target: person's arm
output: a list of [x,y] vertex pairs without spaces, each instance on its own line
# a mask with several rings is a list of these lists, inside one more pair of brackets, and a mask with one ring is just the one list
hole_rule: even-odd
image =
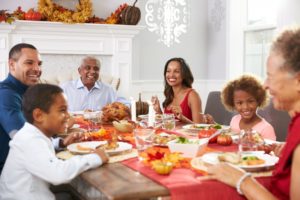
[[[199,179],[207,180],[208,179],[216,179],[224,183],[233,187],[237,187],[238,182],[245,173],[245,171],[237,167],[227,163],[220,163],[220,164],[212,166],[208,168],[208,176]],[[250,176],[246,176],[246,178],[241,181],[240,182],[240,189],[247,199],[253,200],[256,199],[264,199],[273,200],[278,199],[264,187],[259,183],[252,177]]]
[[296,200],[300,199],[300,192],[299,188],[300,182],[299,176],[300,178],[300,145],[298,145],[295,150],[293,154],[292,162],[291,175],[290,195],[290,199],[292,200]]
[[201,114],[202,112],[201,99],[198,93],[194,90],[192,90],[189,95],[188,99],[188,103],[192,113],[192,121],[195,123],[204,123],[203,118]]
[[1,93],[2,99],[1,97],[0,108],[1,113],[0,116],[0,123],[3,128],[4,128],[5,132],[9,134],[10,138],[12,138],[15,133],[20,129],[22,128],[25,122],[25,119],[22,112],[21,103],[21,97],[20,97],[8,90]]
[[153,105],[154,111],[155,109],[156,114],[162,114],[163,113],[161,109],[159,100],[157,96],[152,96],[151,99],[151,101]]
[[81,156],[75,156],[65,161],[58,159],[48,146],[49,144],[42,139],[34,139],[36,140],[31,140],[30,144],[24,144],[23,152],[25,165],[26,169],[31,173],[40,178],[50,183],[55,185],[64,183],[68,182],[81,173],[89,169],[97,167],[106,162],[107,162],[108,158],[105,153],[102,149],[96,149],[95,153]]

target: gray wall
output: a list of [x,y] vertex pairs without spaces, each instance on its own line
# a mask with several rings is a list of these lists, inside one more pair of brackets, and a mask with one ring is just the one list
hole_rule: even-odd
[[208,20],[207,35],[208,33],[207,42],[207,48],[208,52],[207,54],[208,64],[207,75],[206,79],[221,80],[226,79],[226,50],[227,40],[226,42],[227,37],[226,32],[227,32],[226,28],[227,12],[227,0],[208,0]]

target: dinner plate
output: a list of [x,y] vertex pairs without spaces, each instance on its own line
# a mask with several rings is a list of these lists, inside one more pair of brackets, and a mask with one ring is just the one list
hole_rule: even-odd
[[[70,152],[78,154],[87,154],[92,152],[92,149],[94,149],[98,147],[99,146],[103,145],[107,143],[106,141],[86,141],[88,142],[83,142],[75,143],[68,145],[67,148]],[[82,149],[80,148],[81,146],[82,148]]]
[[[162,114],[156,114],[155,116],[155,120],[158,121],[162,120]],[[142,119],[143,120],[148,120],[148,115],[139,115],[138,117]]]
[[84,111],[69,111],[70,114],[74,116],[79,115],[83,115],[84,113]]
[[[264,160],[266,162],[265,163],[257,165],[247,165],[237,164],[235,165],[247,171],[251,172],[255,172],[260,171],[273,169],[274,165],[277,163],[279,158],[275,156],[272,156],[268,154],[264,154],[264,153],[260,151],[258,152],[250,152],[242,153],[242,157],[249,156],[256,156],[260,159]],[[200,166],[199,164],[202,160],[204,163],[213,164],[211,165],[217,164],[220,162],[218,158],[218,156],[222,153],[218,152],[211,152],[213,153],[209,153],[205,154],[201,157],[194,158],[195,160],[192,162],[191,163],[194,168],[203,170],[203,166]],[[200,160],[196,160],[198,159],[200,159]],[[199,167],[196,166],[199,165]]]
[[[162,119],[162,114],[156,114],[155,117],[156,122],[157,121],[161,121]],[[148,115],[138,115],[139,118],[143,120],[148,120]],[[180,120],[176,119],[175,119],[176,122]]]
[[118,147],[116,149],[106,150],[106,154],[107,153],[110,155],[114,155],[122,153],[127,151],[132,150],[132,145],[128,143],[124,142],[116,142],[118,143]]
[[[92,149],[96,149],[95,148],[105,144],[108,143],[105,141],[88,141],[86,142],[74,143],[67,146],[67,148],[70,152],[78,154],[88,154],[92,152]],[[110,155],[114,155],[119,154],[132,149],[132,145],[128,143],[122,142],[118,142],[118,147],[115,149],[104,150]],[[82,149],[79,148],[78,149],[79,145]],[[82,148],[87,148],[85,149]]]
[[75,129],[80,128],[80,125],[78,124],[72,124],[74,125],[70,128]]
[[[182,126],[183,129],[186,129],[192,131],[198,131],[202,129],[205,129],[206,128],[215,126],[215,124],[190,124]],[[227,130],[231,128],[229,127],[231,126],[221,125],[221,127],[223,130]]]

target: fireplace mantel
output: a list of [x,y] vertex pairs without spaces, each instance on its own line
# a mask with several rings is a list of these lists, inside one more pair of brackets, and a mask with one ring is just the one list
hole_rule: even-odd
[[30,21],[17,21],[11,24],[0,23],[0,64],[1,70],[0,79],[3,80],[6,76],[8,72],[7,60],[9,49],[14,45],[21,42],[30,43],[37,47],[42,56],[44,55],[93,55],[109,57],[109,62],[105,63],[109,69],[109,75],[120,77],[121,81],[119,92],[122,96],[128,97],[132,83],[132,68],[133,38],[145,27],[141,26],[118,25],[96,24],[67,24],[56,22]]

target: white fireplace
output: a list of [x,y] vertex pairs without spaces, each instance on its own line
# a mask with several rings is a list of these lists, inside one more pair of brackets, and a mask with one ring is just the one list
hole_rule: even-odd
[[120,96],[128,97],[132,88],[133,50],[133,38],[145,27],[139,26],[116,25],[94,24],[67,24],[52,22],[30,21],[17,21],[11,24],[0,23],[0,80],[2,80],[8,75],[8,68],[7,63],[9,50],[14,45],[21,42],[30,43],[37,47],[42,56],[43,64],[43,73],[50,73],[54,70],[58,70],[62,67],[70,67],[70,70],[76,70],[79,64],[81,58],[85,55],[93,55],[101,60],[101,73],[120,78],[121,82],[118,92]]

